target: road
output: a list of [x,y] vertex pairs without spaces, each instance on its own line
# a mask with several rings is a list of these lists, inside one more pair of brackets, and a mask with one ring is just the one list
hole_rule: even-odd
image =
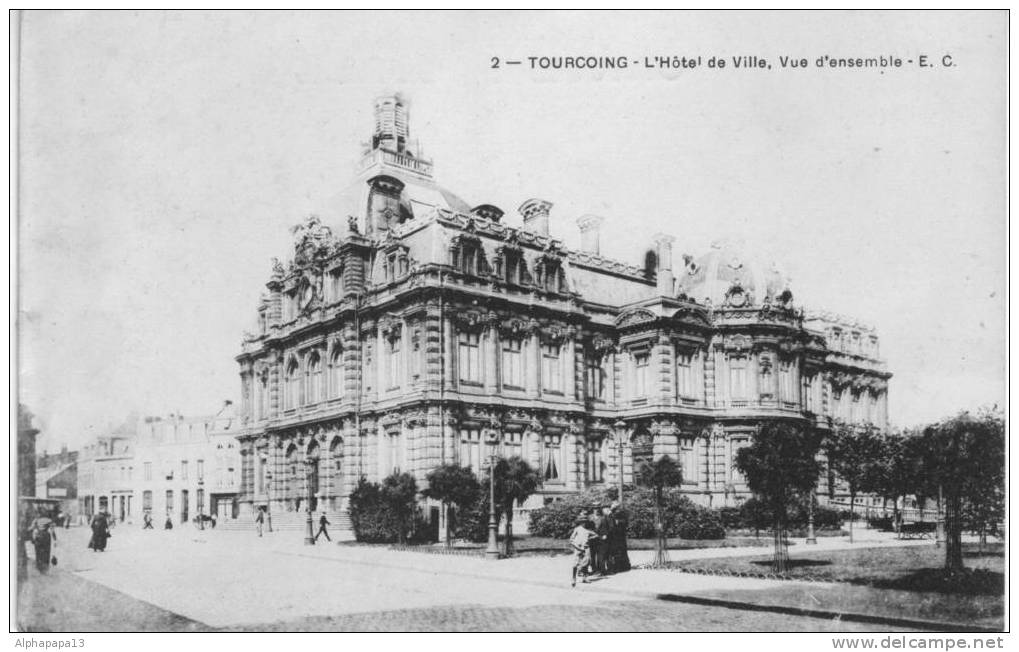
[[[87,533],[82,527],[63,532],[56,551],[61,565],[47,578],[32,574],[19,600],[19,624],[30,629],[78,631],[182,631],[205,630],[346,631],[870,631],[873,626],[802,617],[664,602],[652,598],[664,582],[682,580],[688,590],[697,590],[697,582],[716,585],[726,578],[703,578],[675,573],[636,571],[571,589],[568,557],[524,558],[492,562],[479,558],[392,551],[375,547],[329,545],[303,546],[299,533],[274,533],[260,539],[252,533],[184,529],[143,531],[134,526],[117,527],[105,553],[95,553],[86,549]],[[735,580],[741,588],[768,587],[767,581]]]

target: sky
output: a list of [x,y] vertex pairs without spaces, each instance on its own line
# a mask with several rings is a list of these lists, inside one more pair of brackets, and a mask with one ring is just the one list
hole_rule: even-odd
[[[293,252],[289,227],[313,213],[339,228],[352,208],[343,201],[371,126],[373,98],[397,90],[410,99],[411,132],[434,163],[436,178],[471,204],[492,203],[507,211],[506,222],[520,224],[515,208],[532,196],[552,201],[551,234],[578,246],[577,216],[602,214],[602,253],[637,264],[659,230],[675,236],[675,265],[721,238],[738,239],[767,265],[774,261],[789,276],[797,305],[847,314],[877,327],[890,372],[889,412],[893,424],[909,426],[1004,400],[1006,215],[1006,13],[631,13],[379,12],[356,13],[256,12],[27,12],[20,25],[18,215],[18,396],[43,427],[38,449],[81,446],[129,413],[209,415],[240,393],[236,356],[270,272],[270,260]],[[813,61],[823,57],[930,56],[930,68],[818,69]],[[531,56],[627,56],[626,70],[540,70],[527,65]],[[645,68],[644,57],[703,57],[699,69]],[[765,56],[772,69],[734,69],[732,56]],[[809,59],[806,69],[781,69],[779,56]],[[706,67],[711,56],[728,59],[726,70]]]

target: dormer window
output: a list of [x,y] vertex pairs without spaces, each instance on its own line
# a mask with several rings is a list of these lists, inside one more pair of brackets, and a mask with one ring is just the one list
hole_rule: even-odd
[[504,280],[508,283],[522,285],[526,283],[526,265],[522,253],[519,251],[510,250],[505,252],[504,273]]
[[392,283],[406,275],[408,271],[408,263],[406,249],[400,248],[386,253],[383,259],[383,281],[387,283]]
[[451,247],[451,265],[464,274],[471,275],[481,275],[487,273],[487,267],[484,254],[484,250],[480,241],[476,236],[463,235],[455,239]]
[[566,283],[564,271],[559,260],[554,258],[546,257],[539,261],[535,268],[535,280],[538,286],[548,292],[554,292],[561,293],[566,291]]

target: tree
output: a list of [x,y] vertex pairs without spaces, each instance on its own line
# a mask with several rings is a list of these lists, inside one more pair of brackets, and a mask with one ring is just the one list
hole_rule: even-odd
[[991,501],[987,514],[996,512],[995,500],[1004,500],[1004,477],[1005,457],[1004,420],[1000,412],[984,411],[976,415],[965,412],[928,427],[923,432],[925,450],[929,451],[924,470],[930,481],[936,483],[941,490],[945,512],[946,544],[945,569],[950,572],[960,571],[964,568],[961,543],[963,506],[967,503],[973,505]]
[[513,511],[515,504],[521,503],[534,494],[541,482],[538,472],[519,456],[514,456],[509,458],[499,459],[495,466],[495,502],[498,510],[505,514],[506,522],[506,530],[504,555],[508,557],[514,555],[512,527]]
[[735,464],[746,480],[751,490],[770,508],[774,522],[774,538],[775,546],[773,567],[776,572],[785,572],[788,558],[785,536],[788,507],[796,497],[806,495],[814,488],[822,468],[816,458],[820,447],[820,437],[817,431],[794,424],[776,421],[761,423],[752,443],[738,451]]
[[923,466],[923,443],[919,433],[912,431],[901,433],[885,433],[880,446],[881,455],[872,475],[872,484],[869,489],[893,502],[893,522],[898,532],[901,522],[901,514],[899,510],[899,502],[911,494],[920,495],[924,493]]
[[828,462],[837,475],[847,484],[850,496],[850,543],[853,543],[853,528],[855,500],[861,489],[875,486],[881,458],[881,438],[878,431],[872,427],[854,427],[840,422],[833,428],[826,442]]
[[481,491],[480,484],[472,469],[455,464],[445,464],[435,468],[426,475],[428,486],[422,492],[423,496],[441,501],[446,516],[445,539],[447,548],[451,546],[451,531],[452,509],[455,505],[458,515],[471,505],[476,502]]
[[381,496],[394,520],[397,531],[398,543],[403,544],[406,540],[406,535],[413,523],[413,518],[417,504],[417,486],[415,477],[408,473],[394,473],[383,480],[381,490]]
[[666,539],[663,516],[664,488],[679,486],[682,482],[682,474],[681,470],[673,459],[666,455],[652,462],[643,464],[640,469],[641,483],[653,489],[656,503],[655,524],[657,543],[657,549],[654,566],[664,566],[667,562]]

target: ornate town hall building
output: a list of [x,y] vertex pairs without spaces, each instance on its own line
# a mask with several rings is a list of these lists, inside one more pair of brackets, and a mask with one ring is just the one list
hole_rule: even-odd
[[342,236],[313,218],[297,229],[293,257],[286,265],[276,262],[258,313],[259,332],[248,336],[238,357],[242,386],[242,509],[265,505],[275,514],[304,510],[310,494],[315,508],[339,512],[360,476],[377,481],[397,470],[413,473],[423,487],[426,473],[442,462],[456,462],[481,472],[489,453],[524,456],[542,474],[544,485],[533,501],[617,480],[620,453],[625,482],[641,459],[668,454],[682,464],[685,491],[699,503],[721,505],[746,497],[749,491],[732,461],[762,419],[782,419],[827,429],[832,419],[885,426],[887,378],[874,330],[852,320],[798,309],[782,274],[723,244],[674,268],[673,237],[657,234],[645,265],[636,266],[602,257],[599,250],[599,216],[580,216],[581,248],[573,251],[550,234],[551,201],[529,198],[518,207],[523,227],[507,226],[503,209],[485,202],[472,206],[435,182],[431,162],[412,152],[406,106],[398,95],[376,100],[374,132],[361,163],[362,196]]

